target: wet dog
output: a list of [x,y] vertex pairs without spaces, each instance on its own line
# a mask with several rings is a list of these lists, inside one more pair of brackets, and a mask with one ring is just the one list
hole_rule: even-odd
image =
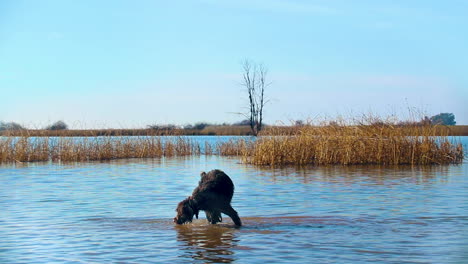
[[176,210],[177,214],[174,219],[174,223],[181,224],[192,221],[194,214],[198,220],[199,211],[204,210],[209,223],[214,224],[222,221],[221,213],[228,215],[232,219],[236,226],[241,226],[242,224],[237,212],[230,205],[234,191],[234,185],[230,177],[220,170],[213,170],[207,173],[202,172],[198,187],[195,188],[191,196],[190,196],[179,203]]

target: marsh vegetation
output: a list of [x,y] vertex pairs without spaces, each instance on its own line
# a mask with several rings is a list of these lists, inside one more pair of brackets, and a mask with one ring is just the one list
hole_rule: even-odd
[[[71,161],[108,160],[126,158],[148,158],[195,155],[214,155],[237,156],[245,163],[270,166],[289,165],[327,165],[338,164],[342,165],[365,164],[397,165],[404,164],[418,165],[439,164],[457,164],[462,162],[464,158],[463,145],[448,136],[450,131],[442,126],[428,124],[410,125],[397,125],[387,122],[376,122],[351,125],[334,121],[319,125],[299,125],[291,127],[267,127],[257,138],[247,137],[233,137],[229,140],[209,142],[199,138],[179,135],[165,136],[125,136],[114,132],[103,136],[75,137],[68,136],[54,137],[46,135],[40,136],[31,136],[28,131],[0,138],[0,162]],[[66,131],[61,131],[66,135]]]
[[259,165],[268,165],[272,166],[292,164],[297,165],[329,165],[338,164],[342,165],[363,164],[396,165],[408,164],[413,165],[444,164],[457,164],[463,161],[464,156],[462,144],[450,139],[444,130],[437,126],[429,125],[407,126],[398,126],[387,123],[379,123],[350,126],[335,123],[330,125],[320,126],[303,126],[288,130],[288,132],[272,129],[256,141],[246,145],[242,153],[243,162]]

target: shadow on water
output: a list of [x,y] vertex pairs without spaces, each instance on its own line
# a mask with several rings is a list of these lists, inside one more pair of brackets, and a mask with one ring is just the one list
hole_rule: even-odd
[[[65,163],[36,163],[2,166],[0,170],[0,234],[0,263],[225,263],[236,262],[249,263],[466,263],[466,229],[468,225],[467,178],[468,164],[444,166],[338,166],[269,168],[240,164],[237,158],[201,155],[196,157],[116,160],[101,162]],[[220,167],[231,176],[237,186],[232,206],[239,212],[243,223],[242,228],[235,228],[228,216],[221,224],[209,225],[204,216],[190,224],[178,226],[171,222],[177,203],[192,192],[198,181],[200,172]]]

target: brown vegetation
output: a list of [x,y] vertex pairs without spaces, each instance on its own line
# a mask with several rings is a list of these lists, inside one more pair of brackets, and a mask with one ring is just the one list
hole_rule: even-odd
[[[372,164],[392,165],[403,164],[421,165],[432,164],[460,164],[464,158],[462,145],[450,140],[447,135],[464,134],[465,130],[451,127],[427,125],[405,126],[380,123],[346,126],[334,122],[330,125],[313,126],[305,125],[290,127],[268,127],[257,140],[241,138],[213,146],[206,142],[196,142],[190,138],[178,135],[178,131],[140,130],[123,130],[83,131],[79,133],[74,130],[46,131],[18,130],[0,138],[0,163],[11,162],[51,161],[74,161],[105,160],[125,158],[151,158],[167,156],[178,156],[208,154],[238,156],[246,163],[272,166],[287,165]],[[160,134],[173,136],[169,137],[159,137]],[[84,133],[88,136],[75,137]],[[214,128],[210,126],[203,129]]]
[[457,125],[455,126],[443,126],[443,129],[445,129],[448,136],[468,136],[468,125]]
[[[176,135],[180,136],[185,135],[216,135],[220,136],[224,135],[241,136],[252,135],[250,127],[242,125],[210,125],[200,129],[187,129],[175,128],[169,129],[165,128],[157,129],[107,129],[77,130],[73,129],[67,130],[53,130],[31,129],[8,130],[0,131],[0,136],[33,137],[85,137],[108,136],[172,136]],[[434,135],[441,136],[468,136],[468,125],[459,125],[455,126],[435,126]],[[274,130],[275,134],[284,135],[294,134],[299,126],[268,126],[266,129],[268,134]],[[396,125],[400,127],[420,127],[422,126],[400,125]],[[417,130],[410,129],[414,132]]]
[[439,164],[454,164],[461,163],[464,157],[462,145],[454,143],[447,138],[448,130],[438,126],[429,125],[419,126],[396,126],[384,123],[370,125],[348,126],[333,125],[323,126],[303,126],[288,129],[287,133],[283,130],[271,129],[255,142],[251,142],[248,150],[242,152],[242,158],[244,162],[259,165],[267,165],[271,166],[291,164],[298,165],[327,165],[338,164],[342,165],[363,164],[397,165],[406,164],[416,165]]
[[43,137],[12,137],[0,138],[0,162],[12,162],[51,161],[76,161],[107,160],[125,158],[152,158],[166,156],[175,156],[196,155],[200,154],[200,147],[187,138],[179,137],[164,138],[158,137],[107,137],[87,137],[79,138],[59,137],[55,138]]
[[250,141],[243,139],[233,139],[229,141],[224,143],[218,143],[216,147],[217,147],[217,151],[219,155],[228,156],[244,156],[249,155],[252,151],[253,144],[251,143],[254,141]]
[[176,128],[144,129],[96,129],[80,130],[76,129],[64,130],[54,130],[32,129],[8,130],[0,131],[0,136],[33,137],[85,137],[108,136],[158,136],[191,135],[250,135],[251,133],[249,126],[221,125],[211,125],[201,129],[197,129],[193,128],[189,129]]

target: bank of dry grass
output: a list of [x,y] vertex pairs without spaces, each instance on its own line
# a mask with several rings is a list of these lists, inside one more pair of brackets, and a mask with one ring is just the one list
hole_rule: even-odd
[[257,140],[236,139],[213,146],[206,142],[195,142],[188,137],[178,136],[167,137],[147,136],[128,136],[124,133],[110,133],[103,136],[94,134],[89,137],[54,137],[44,134],[40,136],[23,131],[24,134],[0,137],[0,163],[15,162],[50,161],[77,161],[106,160],[126,158],[150,158],[207,154],[238,156],[246,163],[258,165],[278,166],[283,165],[333,165],[370,164],[393,165],[409,164],[414,165],[443,164],[457,164],[462,162],[464,157],[462,145],[452,141],[448,137],[452,132],[445,127],[428,125],[406,126],[399,126],[388,123],[379,123],[356,125],[340,125],[334,122],[334,125],[283,127],[271,127],[265,130]]
[[[69,130],[40,130],[32,129],[5,131],[0,131],[0,136],[33,137],[86,137],[109,136],[148,136],[201,135],[223,135],[240,136],[251,135],[250,126],[233,126],[213,125],[211,126],[207,126],[201,130],[197,129],[113,129]],[[462,125],[460,126],[437,126],[433,132],[436,136],[468,136],[468,125]],[[267,126],[266,129],[271,131],[276,130],[275,134],[288,135],[296,133],[297,127],[291,126]],[[412,132],[419,133],[419,131],[411,128]]]
[[447,131],[447,135],[452,136],[468,136],[468,125],[459,125],[455,126],[444,126],[442,129]]
[[382,123],[380,124],[373,124],[349,126],[341,125],[313,126],[304,126],[289,129],[287,134],[283,131],[274,129],[265,132],[263,136],[249,146],[243,152],[242,158],[244,162],[259,165],[267,165],[272,166],[293,164],[298,165],[329,165],[338,164],[342,165],[361,164],[400,165],[406,164],[413,165],[446,164],[457,164],[462,162],[464,157],[462,145],[449,140],[447,131],[438,126],[427,125],[421,126],[398,126]]
[[0,162],[6,163],[11,162],[56,161],[78,161],[107,160],[127,158],[154,158],[166,156],[178,156],[197,155],[201,153],[199,145],[187,138],[179,137],[174,137],[170,139],[164,139],[160,137],[117,137],[105,136],[107,137],[79,138],[70,138],[60,137],[56,138],[42,137],[6,137],[0,139]]
[[194,135],[230,135],[234,136],[249,135],[251,134],[250,127],[246,126],[222,125],[211,125],[201,129],[182,129],[178,128],[170,129],[97,129],[79,129],[55,130],[33,129],[10,130],[0,131],[0,136],[31,137],[86,137],[109,136],[171,136]]

